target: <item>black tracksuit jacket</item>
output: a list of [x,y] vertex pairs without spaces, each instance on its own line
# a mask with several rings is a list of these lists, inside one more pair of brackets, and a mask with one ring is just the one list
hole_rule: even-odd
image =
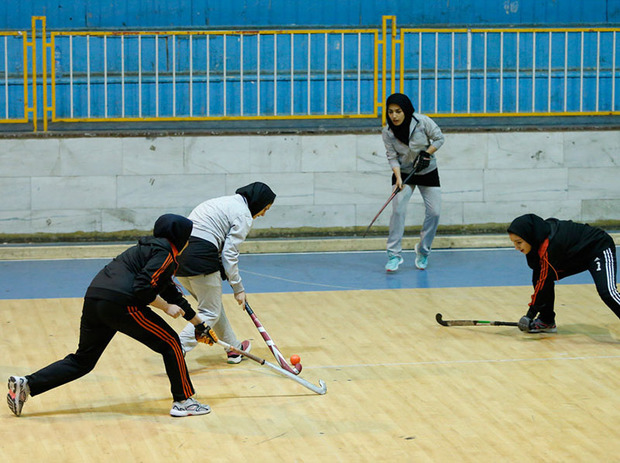
[[139,240],[138,244],[128,249],[115,258],[100,271],[92,281],[86,292],[85,298],[91,298],[107,300],[123,306],[131,306],[144,307],[151,303],[159,295],[170,304],[175,304],[181,307],[185,312],[183,316],[186,320],[190,320],[195,316],[195,312],[176,285],[173,278],[178,266],[176,252],[168,240],[164,238],[144,237]]
[[548,238],[544,240],[537,250],[533,249],[527,257],[528,264],[533,270],[532,281],[535,289],[532,298],[528,314],[533,315],[539,312],[545,312],[553,309],[554,301],[554,281],[588,270],[592,261],[606,249],[615,246],[613,239],[602,229],[585,224],[576,223],[569,220],[560,220],[552,218],[544,220],[550,225],[551,230]]

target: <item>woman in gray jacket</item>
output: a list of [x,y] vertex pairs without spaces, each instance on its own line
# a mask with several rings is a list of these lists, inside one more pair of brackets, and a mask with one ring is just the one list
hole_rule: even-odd
[[383,129],[382,134],[388,161],[393,172],[392,179],[393,191],[398,188],[399,192],[393,199],[387,244],[388,261],[385,267],[388,272],[395,272],[403,261],[402,252],[402,240],[404,232],[407,205],[417,185],[423,199],[425,207],[425,217],[420,235],[420,242],[415,245],[416,256],[415,264],[418,269],[424,270],[427,266],[428,259],[439,221],[441,206],[440,183],[435,152],[444,144],[444,137],[440,129],[432,119],[415,111],[410,99],[404,94],[396,93],[389,96],[386,102],[387,114],[387,124]]
[[[217,337],[234,347],[249,351],[251,347],[249,340],[239,341],[236,336],[227,318],[222,302],[222,278],[227,279],[234,293],[234,298],[241,307],[245,306],[246,296],[238,266],[239,246],[245,239],[250,231],[255,218],[263,216],[275,200],[276,195],[265,183],[255,182],[236,190],[234,195],[220,197],[208,200],[200,204],[190,213],[189,218],[194,224],[187,248],[179,260],[179,268],[176,274],[180,283],[187,289],[198,302],[198,316],[215,331]],[[193,327],[188,324],[179,335],[184,354],[194,348],[197,344]],[[235,364],[241,362],[241,356],[230,352],[227,358],[228,363]]]

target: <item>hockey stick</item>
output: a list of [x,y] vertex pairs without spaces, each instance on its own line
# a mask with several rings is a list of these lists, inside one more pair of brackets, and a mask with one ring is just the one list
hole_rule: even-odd
[[294,366],[290,366],[273,341],[255,314],[246,300],[245,305],[245,309],[251,318],[264,340],[281,367],[292,374],[297,375],[301,372],[302,368],[301,362]]
[[474,320],[442,320],[442,313],[437,313],[435,318],[438,323],[443,326],[475,326],[479,325],[494,326],[518,326],[517,322],[496,321]]
[[261,365],[265,365],[284,376],[285,376],[297,382],[308,389],[316,393],[321,395],[325,394],[327,390],[325,382],[319,379],[319,387],[302,378],[297,376],[289,371],[279,367],[249,352],[235,348],[229,344],[218,339],[217,343],[224,347],[227,352],[233,352],[244,356],[253,360]]
[[[374,223],[378,218],[383,211],[393,199],[400,190],[395,185],[394,190],[388,199],[375,216],[370,223],[363,234],[363,238],[365,237],[370,229]],[[416,171],[418,157],[414,163],[412,172],[408,175],[402,183],[404,187],[406,183]]]

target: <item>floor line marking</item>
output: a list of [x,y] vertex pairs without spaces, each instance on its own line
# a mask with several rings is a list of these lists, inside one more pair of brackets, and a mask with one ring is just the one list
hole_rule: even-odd
[[264,274],[262,273],[245,270],[240,270],[240,273],[244,274],[243,273],[270,279],[292,283],[313,286],[331,288],[338,289],[357,290],[361,288],[344,286],[323,284],[296,280]]
[[459,360],[449,360],[427,361],[412,362],[390,363],[362,364],[323,366],[306,366],[304,363],[304,370],[317,369],[336,369],[357,368],[380,367],[403,366],[434,365],[474,364],[485,363],[504,363],[527,362],[561,361],[572,360],[595,360],[620,359],[620,355],[609,355],[605,356],[581,356],[561,357],[539,358],[496,359]]

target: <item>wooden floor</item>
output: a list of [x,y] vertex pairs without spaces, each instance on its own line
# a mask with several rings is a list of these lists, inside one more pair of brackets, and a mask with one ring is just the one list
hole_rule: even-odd
[[[171,400],[161,357],[121,334],[115,338],[94,371],[82,379],[28,400],[19,419],[7,409],[0,416],[0,454],[5,461],[80,462],[429,462],[620,461],[620,321],[601,303],[592,285],[567,285],[557,289],[558,335],[526,335],[511,327],[440,327],[434,320],[435,313],[442,312],[445,318],[519,319],[530,296],[531,287],[452,289],[421,289],[255,294],[249,302],[285,356],[300,354],[304,368],[301,376],[316,384],[322,378],[328,386],[327,395],[320,396],[250,360],[227,366],[220,348],[200,346],[186,357],[199,398],[213,408],[211,415],[176,419],[168,416]],[[1,346],[0,377],[26,375],[76,349],[82,299],[0,300]],[[226,296],[227,312],[239,335],[254,339],[254,353],[275,362],[250,319]],[[179,330],[184,322],[167,318]]]

